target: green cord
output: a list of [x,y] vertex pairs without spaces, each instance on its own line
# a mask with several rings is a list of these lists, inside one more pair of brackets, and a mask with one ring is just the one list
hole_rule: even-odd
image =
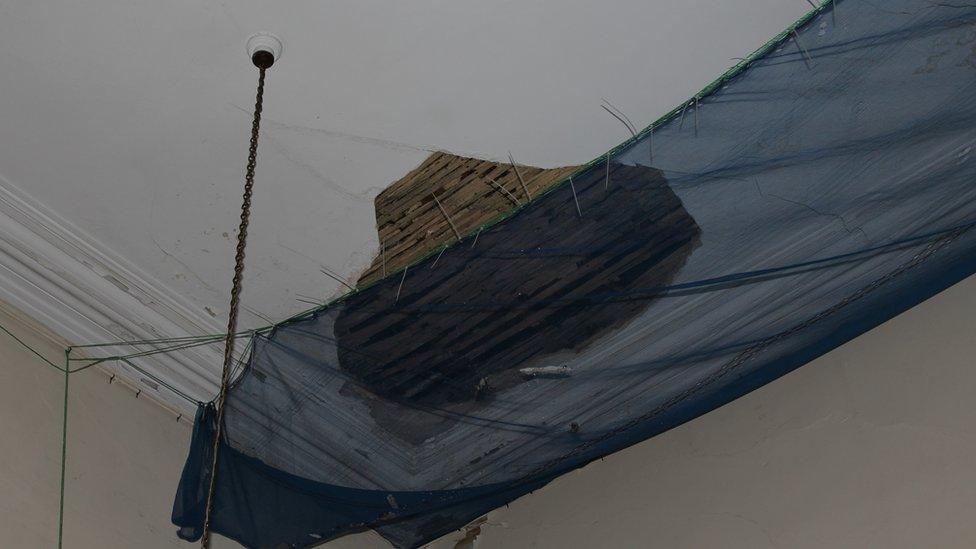
[[62,549],[63,541],[65,491],[66,457],[67,433],[68,411],[69,380],[70,374],[68,363],[71,350],[69,346],[65,351],[64,384],[62,425],[61,456],[60,481],[59,515],[58,522],[58,549]]
[[0,329],[4,332],[20,345],[43,361],[43,362],[59,371],[66,371],[42,355],[36,350],[15,335],[1,324]]
[[115,342],[107,342],[73,346],[76,348],[92,348],[103,347],[126,346],[133,346],[150,344],[171,343],[205,340],[210,339],[221,339],[225,337],[225,334],[208,334],[196,336],[186,336],[138,340],[122,340]]

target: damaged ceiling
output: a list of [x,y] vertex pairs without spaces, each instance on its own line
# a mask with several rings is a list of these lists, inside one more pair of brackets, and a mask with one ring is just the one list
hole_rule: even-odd
[[[510,150],[520,164],[549,168],[582,164],[630,135],[599,106],[608,98],[641,127],[693,93],[808,9],[802,0],[651,2],[632,0],[609,3],[550,1],[530,2],[294,2],[287,5],[259,2],[97,2],[8,2],[0,4],[0,74],[4,74],[0,108],[0,185],[7,194],[4,224],[30,225],[18,248],[22,264],[31,262],[31,238],[73,239],[69,256],[101,257],[110,269],[79,260],[105,288],[96,297],[71,289],[79,273],[42,258],[7,284],[3,300],[35,290],[26,272],[66,279],[64,295],[42,306],[23,299],[17,305],[55,325],[62,309],[99,328],[68,337],[106,340],[128,335],[137,323],[147,335],[176,336],[195,331],[220,331],[224,323],[255,74],[243,50],[247,36],[258,31],[275,31],[286,45],[283,57],[269,73],[244,289],[243,327],[264,326],[341,292],[341,284],[321,273],[323,268],[354,281],[369,268],[379,248],[374,201],[385,187],[421,165],[436,149],[505,162]],[[63,303],[106,302],[105,292],[127,293],[156,315],[117,316]],[[29,208],[40,211],[33,226],[18,217]],[[632,37],[640,35],[644,45],[635,49]],[[364,276],[375,277],[377,264]]]
[[380,249],[369,268],[360,277],[357,286],[368,284],[402,268],[509,212],[571,175],[579,166],[544,169],[463,157],[443,152],[435,152],[419,166],[381,192],[375,199],[376,221]]

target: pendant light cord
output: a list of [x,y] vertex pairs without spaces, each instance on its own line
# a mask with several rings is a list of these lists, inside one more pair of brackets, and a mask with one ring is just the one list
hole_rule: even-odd
[[254,110],[246,172],[235,259],[235,264],[230,303],[219,394],[216,403],[216,423],[212,451],[212,458],[201,542],[201,548],[206,549],[210,548],[210,530],[214,501],[220,444],[223,432],[225,401],[233,363],[234,348],[245,255],[245,250],[250,213],[263,100],[265,76],[267,67],[254,58],[259,70],[259,77]]

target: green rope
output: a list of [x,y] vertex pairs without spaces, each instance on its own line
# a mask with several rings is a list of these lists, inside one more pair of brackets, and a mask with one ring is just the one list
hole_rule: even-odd
[[[222,340],[206,340],[180,344],[161,348],[146,350],[118,356],[117,358],[138,358],[151,356],[164,353],[168,353],[208,345],[215,343],[219,343]],[[242,337],[246,334],[242,334],[235,337]]]
[[62,549],[63,541],[65,491],[66,457],[67,438],[68,406],[69,384],[70,372],[68,366],[68,362],[71,350],[69,346],[65,351],[64,386],[62,424],[61,455],[60,482],[59,507],[58,528],[58,549]]
[[[93,366],[106,362],[111,359],[99,359],[93,360],[87,364],[73,369],[69,369],[67,373],[72,374],[80,372],[90,368]],[[73,360],[78,360],[76,359],[70,359]]]
[[0,329],[13,339],[17,343],[40,359],[46,364],[56,369],[56,370],[64,372],[65,370],[42,355],[36,350],[28,344],[15,335],[1,324]]
[[131,346],[166,343],[174,343],[210,339],[223,339],[227,334],[205,334],[207,335],[189,336],[184,336],[163,338],[136,340],[122,340],[114,342],[107,342],[73,346],[75,348],[91,348],[121,346]]
[[[212,344],[221,342],[226,337],[222,335],[220,339],[214,338],[192,340],[166,347],[145,350],[123,355],[115,355],[87,358],[79,358],[71,359],[72,362],[85,361],[101,361],[116,360],[126,358],[138,358],[173,352]],[[244,331],[237,334],[235,338],[249,337],[256,332],[248,331]]]

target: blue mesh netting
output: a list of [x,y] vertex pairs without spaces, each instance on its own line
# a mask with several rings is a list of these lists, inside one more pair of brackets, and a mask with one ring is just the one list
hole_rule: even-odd
[[[415,546],[438,537],[574,468],[679,425],[788,372],[938,292],[976,270],[976,161],[973,152],[976,110],[976,5],[958,0],[845,0],[827,3],[748,62],[662,121],[503,221],[387,279],[255,338],[246,369],[228,394],[213,530],[252,547],[307,547],[359,529],[374,529],[398,546]],[[210,406],[201,408],[172,517],[187,540],[201,535],[214,417]]]

